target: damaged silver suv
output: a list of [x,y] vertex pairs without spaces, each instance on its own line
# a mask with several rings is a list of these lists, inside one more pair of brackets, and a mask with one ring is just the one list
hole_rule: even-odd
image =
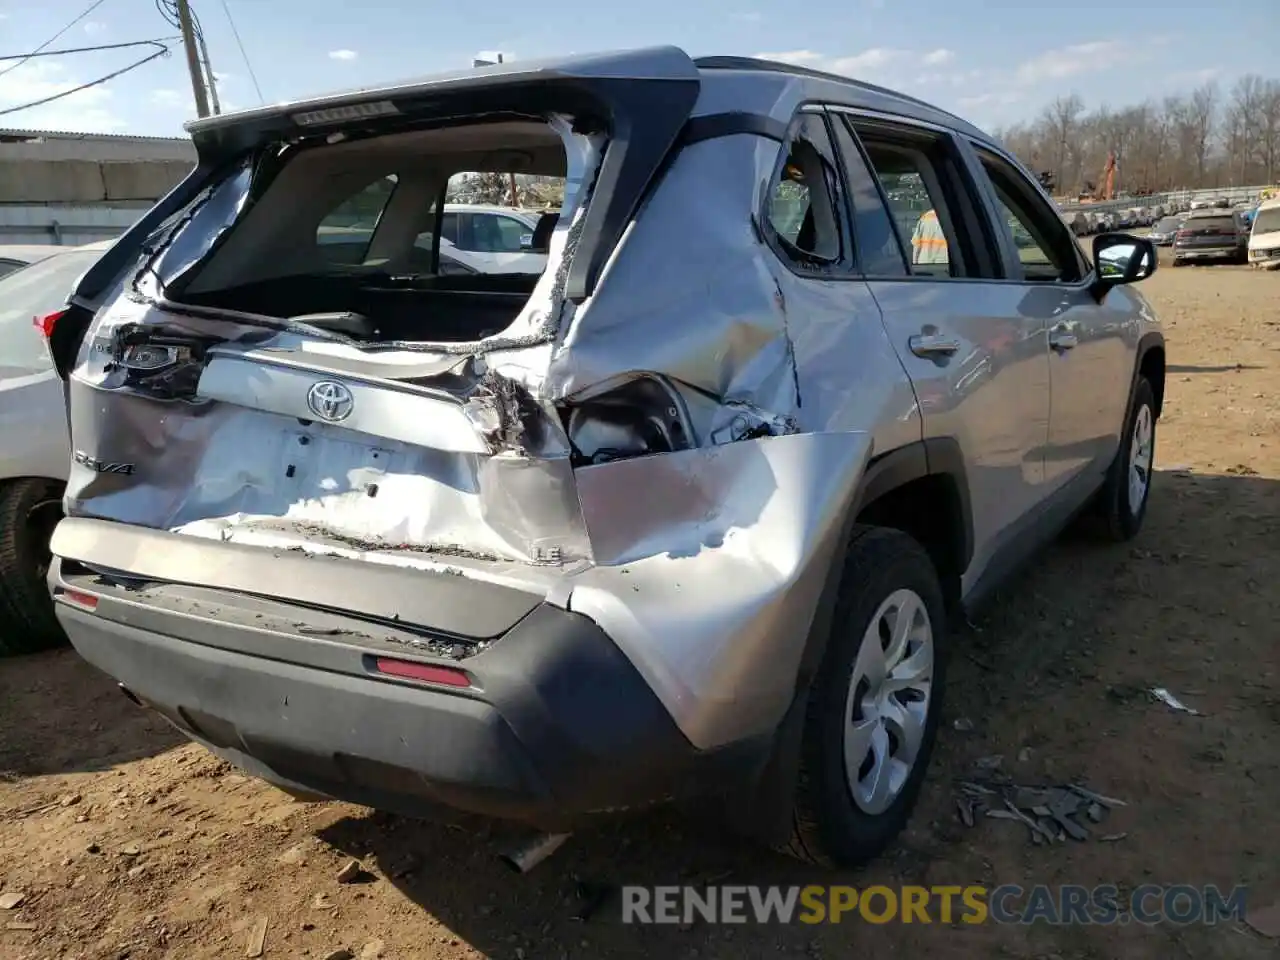
[[[954,116],[892,91],[784,65],[662,48],[529,65],[514,64],[208,119],[190,125],[200,164],[85,276],[52,329],[51,350],[68,385],[73,464],[49,578],[60,619],[76,648],[134,697],[234,764],[300,795],[336,797],[414,816],[438,805],[506,818],[558,836],[601,816],[695,794],[720,794],[741,831],[819,862],[849,864],[877,854],[903,826],[921,786],[938,724],[949,624],[1082,510],[1118,540],[1134,536],[1144,519],[1165,376],[1164,343],[1151,310],[1129,285],[1157,268],[1149,241],[1104,233],[1087,259],[1035,179],[994,141]],[[540,217],[529,246],[547,251],[541,276],[440,270],[445,186],[460,174],[563,178],[563,203]],[[316,238],[329,228],[355,231],[336,257]]]

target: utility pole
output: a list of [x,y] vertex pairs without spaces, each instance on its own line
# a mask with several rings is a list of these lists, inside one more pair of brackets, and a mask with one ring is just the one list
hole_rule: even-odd
[[204,35],[200,32],[198,39],[204,73],[207,77],[207,88],[211,101],[213,115],[219,115],[221,111],[217,88],[217,82],[212,68]]
[[198,117],[203,118],[209,116],[210,112],[207,97],[207,90],[203,80],[200,58],[188,0],[176,0],[179,15],[180,25]]

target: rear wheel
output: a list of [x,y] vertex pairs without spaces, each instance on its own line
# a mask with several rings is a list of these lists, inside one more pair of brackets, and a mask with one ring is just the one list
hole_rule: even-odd
[[915,805],[936,736],[946,653],[946,621],[941,587],[930,557],[914,539],[896,530],[857,526],[845,558],[840,592],[824,659],[809,695],[791,841],[784,850],[800,859],[831,865],[852,866],[877,856],[900,833]]
[[53,531],[62,516],[62,486],[56,482],[39,479],[20,479],[0,485],[0,656],[27,653],[49,648],[65,642],[65,637],[57,621],[45,579],[51,560],[50,542]]

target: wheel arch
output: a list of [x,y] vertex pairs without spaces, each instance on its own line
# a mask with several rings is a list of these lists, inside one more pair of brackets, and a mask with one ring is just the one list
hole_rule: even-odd
[[728,815],[738,830],[772,846],[784,842],[790,835],[795,780],[799,765],[801,738],[810,688],[825,655],[839,590],[844,553],[856,525],[868,524],[891,527],[915,537],[927,551],[939,571],[949,615],[960,613],[960,579],[972,560],[974,541],[971,501],[961,448],[955,438],[931,438],[891,450],[871,459],[843,519],[839,543],[817,603],[797,675],[792,703],[778,728],[770,757],[762,768],[750,801],[732,806]]
[[1153,331],[1146,334],[1140,339],[1135,359],[1135,367],[1130,390],[1129,406],[1126,412],[1126,420],[1132,408],[1133,397],[1140,377],[1144,377],[1151,383],[1155,399],[1155,414],[1158,420],[1162,412],[1166,380],[1166,357],[1164,336],[1160,333]]

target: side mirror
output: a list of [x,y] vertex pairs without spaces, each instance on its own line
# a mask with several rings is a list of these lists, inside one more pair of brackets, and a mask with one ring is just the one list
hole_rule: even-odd
[[1096,275],[1093,285],[1094,296],[1100,303],[1111,287],[1140,281],[1152,275],[1158,267],[1158,257],[1155,246],[1149,239],[1121,233],[1102,233],[1093,239],[1093,257]]
[[522,234],[519,241],[521,250],[528,250],[532,248],[533,237],[531,233],[526,234]]

